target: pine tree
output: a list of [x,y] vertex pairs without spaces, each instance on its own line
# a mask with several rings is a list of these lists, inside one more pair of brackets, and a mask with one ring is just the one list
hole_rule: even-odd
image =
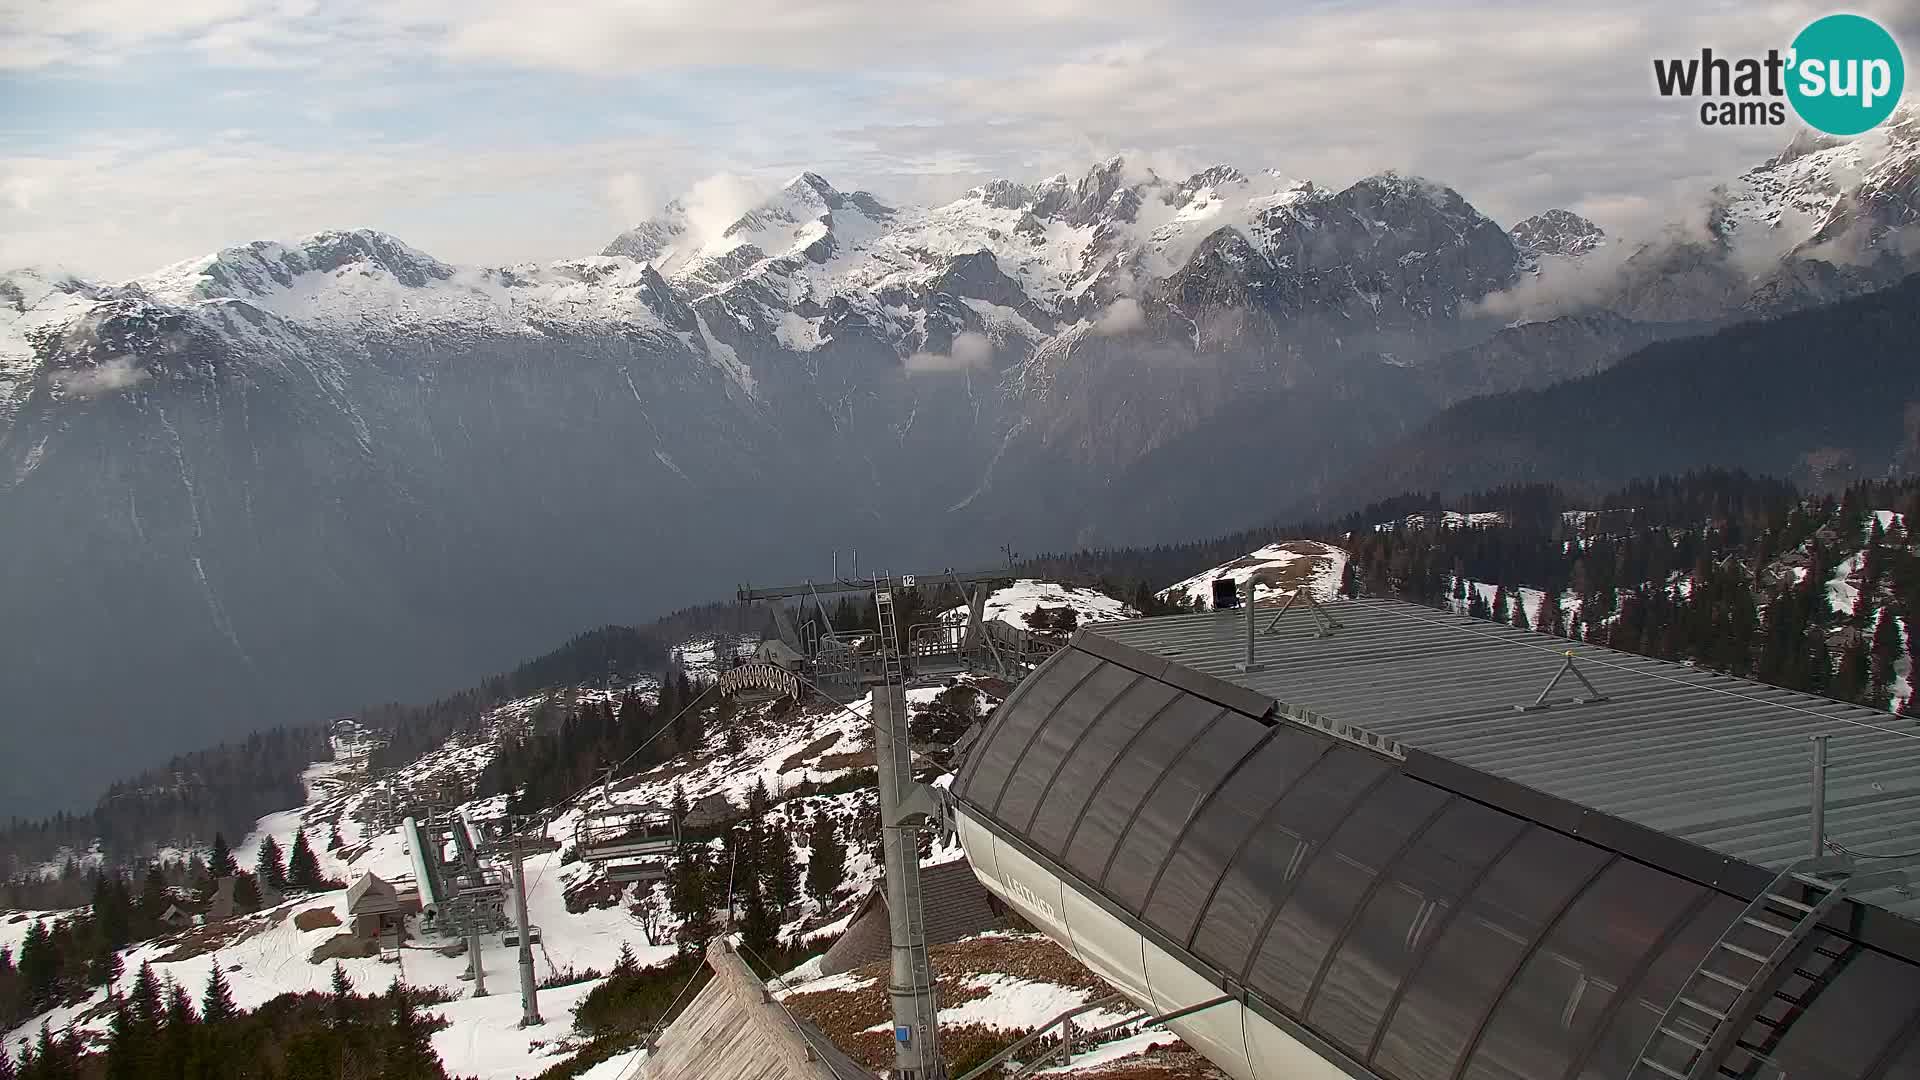
[[621,948],[611,972],[614,975],[631,975],[638,971],[637,959],[628,943],[623,942]]
[[690,812],[688,796],[682,783],[676,782],[671,795],[670,810],[675,822],[683,827]]
[[744,911],[740,927],[742,945],[753,956],[764,957],[770,954],[778,943],[779,924],[773,916],[760,888],[750,883],[745,891]]
[[353,994],[352,983],[340,962],[336,961],[331,975],[329,1003],[329,1024],[337,1029],[344,1028],[351,1022],[352,1014],[351,1010]]
[[190,995],[185,987],[169,978],[165,986],[166,1008],[164,1032],[160,1034],[154,1054],[158,1075],[170,1078],[193,1076],[196,1080],[221,1074],[223,1062],[218,1060],[218,1047],[202,1047],[202,1031]]
[[163,1018],[165,1005],[163,1000],[161,984],[149,961],[143,961],[135,979],[130,995],[130,1005],[142,1031],[158,1031]]
[[213,841],[211,855],[207,863],[207,871],[215,879],[234,876],[237,872],[237,865],[222,833],[216,832]]
[[1476,584],[1471,590],[1467,606],[1466,613],[1471,617],[1484,620],[1491,618],[1492,609],[1489,603]]
[[31,1075],[36,1080],[65,1080],[69,1071],[61,1049],[54,1039],[49,1022],[43,1022],[34,1053],[35,1065]]
[[700,955],[714,936],[715,929],[708,886],[708,870],[702,856],[703,849],[696,845],[686,845],[675,863],[670,889],[670,909],[681,921],[677,941],[683,953],[696,956]]
[[52,1005],[57,989],[60,961],[46,923],[37,919],[27,930],[21,945],[18,966],[24,997],[30,1012],[41,1012]]
[[159,865],[155,863],[149,865],[143,882],[139,906],[141,914],[150,920],[157,919],[164,912],[170,901],[165,877]]
[[95,985],[104,985],[110,989],[116,985],[124,974],[124,963],[119,952],[114,950],[103,942],[101,951],[89,967],[89,983]]
[[766,863],[764,881],[767,899],[772,906],[778,921],[784,922],[799,898],[801,880],[793,843],[784,829],[772,829],[768,835],[766,850],[762,853]]
[[212,893],[212,884],[205,859],[195,850],[189,856],[186,872],[186,886],[192,895],[205,897]]
[[1873,634],[1871,649],[1871,702],[1875,708],[1884,709],[1890,706],[1893,682],[1896,676],[1895,666],[1902,651],[1902,637],[1900,628],[1891,607],[1881,609]]
[[380,1075],[389,1080],[429,1080],[443,1075],[430,1041],[431,1033],[421,1020],[415,1007],[401,983],[396,979],[389,992],[389,1005],[393,1018],[393,1030],[383,1058]]
[[200,1017],[185,986],[172,980],[169,976],[164,991],[164,996],[166,1001],[165,1024],[170,1032],[194,1026],[200,1022]]
[[204,1024],[218,1025],[234,1018],[237,1012],[228,984],[220,967],[218,954],[214,954],[208,982],[201,1001],[200,1011]]
[[1816,627],[1810,629],[1811,647],[1806,664],[1805,689],[1817,694],[1826,694],[1834,682],[1834,673],[1829,649],[1824,632]]
[[301,830],[296,834],[286,873],[287,886],[294,889],[309,890],[318,888],[322,882],[318,861],[307,839],[305,832]]
[[845,878],[846,849],[832,816],[823,810],[816,814],[810,833],[809,858],[806,875],[806,891],[820,906],[823,912],[832,909],[835,894]]
[[1865,703],[1870,675],[1871,659],[1869,647],[1864,637],[1857,636],[1842,650],[1841,657],[1828,692],[1831,696],[1841,700]]
[[1514,598],[1511,623],[1514,628],[1522,630],[1528,630],[1532,628],[1527,612],[1523,593],[1517,593]]
[[235,876],[234,901],[236,909],[241,912],[256,912],[262,907],[263,899],[253,875],[244,873]]
[[15,1064],[6,1048],[4,1039],[0,1039],[0,1080],[18,1080],[18,1074]]
[[256,865],[255,874],[261,886],[276,891],[284,890],[287,883],[283,852],[275,838],[269,835],[263,839]]
[[1357,598],[1360,594],[1359,586],[1352,561],[1350,558],[1343,568],[1338,588],[1338,595],[1344,598]]
[[1565,614],[1558,590],[1550,589],[1543,591],[1535,624],[1540,632],[1565,637],[1567,630],[1565,620]]
[[131,903],[124,885],[117,872],[108,872],[97,876],[91,906],[101,941],[109,951],[127,945],[131,939]]
[[1506,624],[1510,622],[1511,618],[1509,597],[1504,582],[1496,586],[1490,617],[1496,623]]
[[59,1042],[61,1057],[63,1061],[62,1071],[58,1075],[64,1080],[80,1080],[82,1060],[86,1056],[87,1050],[76,1027],[70,1024],[64,1030]]
[[[145,1051],[147,1044],[138,1034],[135,1021],[125,999],[115,995],[111,998],[113,1009],[109,1022],[106,1073],[107,1080],[141,1080],[149,1072]],[[4,1068],[0,1068],[0,1079],[8,1075]],[[0,1044],[0,1054],[5,1052]]]

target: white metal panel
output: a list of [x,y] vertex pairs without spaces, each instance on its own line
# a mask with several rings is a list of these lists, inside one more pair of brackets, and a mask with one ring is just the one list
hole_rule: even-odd
[[[1256,1080],[1248,1057],[1242,1023],[1243,1007],[1235,1002],[1216,1006],[1166,1025],[1188,1043],[1236,1080]],[[1142,945],[1155,1011],[1165,1013],[1218,998],[1224,992],[1215,984],[1149,941]]]
[[[1013,847],[1002,842],[963,811],[955,814],[962,846],[977,877],[990,890],[1118,990],[1135,997],[1142,1007],[1161,1013],[1215,999],[1222,990],[1149,941]],[[1235,1080],[1349,1080],[1343,1070],[1238,1003],[1225,1003],[1166,1025]]]
[[964,812],[958,812],[953,815],[957,825],[956,832],[964,852],[977,877],[997,893],[1003,891],[994,887],[997,874],[997,864],[995,856],[995,840],[991,833]]
[[1061,882],[1010,844],[1002,843],[996,840],[994,844],[997,890],[1020,909],[1035,926],[1071,950],[1071,937],[1066,921]]
[[1252,1063],[1256,1080],[1350,1080],[1344,1071],[1256,1013],[1247,1010],[1244,1017],[1246,1049]]
[[1119,920],[1072,888],[1064,888],[1063,895],[1066,918],[1071,933],[1070,952],[1117,989],[1129,995],[1144,1008],[1152,1009],[1152,1000],[1146,976],[1142,937]]

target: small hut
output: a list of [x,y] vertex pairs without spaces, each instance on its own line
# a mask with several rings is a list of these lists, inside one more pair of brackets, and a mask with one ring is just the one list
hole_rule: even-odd
[[402,889],[368,872],[348,886],[347,894],[348,914],[354,936],[366,941],[396,940],[403,935],[406,917],[421,912],[419,893],[412,889]]

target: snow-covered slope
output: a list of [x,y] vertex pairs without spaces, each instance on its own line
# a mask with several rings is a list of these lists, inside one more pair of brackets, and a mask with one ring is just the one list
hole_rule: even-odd
[[[58,347],[58,339],[103,292],[103,288],[64,273],[25,269],[0,275],[0,433],[5,431],[19,402],[31,391],[40,369],[39,354]],[[104,391],[112,388],[103,381],[98,388]]]
[[[624,947],[644,966],[671,959],[676,921],[667,909],[664,886],[614,886],[576,851],[576,827],[586,813],[611,807],[665,805],[683,796],[702,821],[743,811],[756,787],[766,788],[774,802],[766,822],[791,843],[804,873],[807,825],[822,812],[840,822],[848,845],[844,884],[829,904],[805,896],[790,910],[783,937],[826,940],[846,928],[861,899],[879,882],[877,795],[871,777],[871,699],[844,706],[829,702],[742,704],[725,726],[709,722],[700,741],[660,764],[603,787],[590,787],[548,809],[548,831],[560,848],[527,859],[528,919],[542,931],[535,972],[543,980],[589,970],[608,971]],[[378,737],[354,722],[336,724],[335,759],[315,763],[305,772],[306,802],[262,817],[233,853],[248,868],[269,836],[286,852],[303,832],[326,877],[350,882],[370,873],[389,881],[412,878],[414,866],[401,830],[371,824],[391,792],[471,792],[500,749],[573,707],[657,694],[656,680],[646,677],[617,684],[558,687],[490,708],[441,744],[389,773],[368,775],[364,747]],[[10,1051],[35,1037],[40,1027],[71,1028],[97,1047],[105,1039],[108,991],[124,993],[143,963],[197,994],[217,962],[238,1005],[249,1009],[283,993],[327,990],[335,961],[313,957],[349,924],[345,889],[294,896],[268,910],[171,934],[124,950],[121,982],[0,1034]],[[520,1031],[514,952],[489,936],[481,953],[491,996],[472,998],[466,957],[441,952],[447,941],[415,936],[395,959],[349,957],[339,962],[360,992],[382,992],[397,978],[454,998],[429,1010],[448,1023],[432,1040],[449,1074],[493,1080],[532,1076],[565,1059],[584,1040],[568,1037],[575,1009],[601,980],[589,978],[540,992],[545,1027]],[[957,1025],[1003,1029],[1030,1027],[1092,996],[1084,970],[1063,986],[1020,972],[1078,966],[1042,938],[1017,935],[955,947],[973,956],[1021,955],[1011,971],[950,971],[961,986],[945,1019]],[[1131,608],[1098,592],[1025,579],[992,595],[988,616],[1020,624],[1038,606],[1069,606],[1088,621],[1132,616]],[[945,735],[914,752],[938,761],[960,702],[971,701],[978,717],[1005,688],[961,677],[976,693],[953,695],[938,686],[907,691],[911,711],[942,707]],[[698,676],[708,675],[720,656],[752,638],[691,639],[672,651],[671,666]],[[0,947],[17,947],[32,923],[68,912],[0,915]],[[1109,1047],[1097,1061],[1153,1049],[1170,1052],[1165,1035]],[[457,809],[477,821],[500,814],[504,796],[462,802]],[[935,836],[925,862],[938,863],[963,857],[952,838]],[[800,993],[819,993],[833,984],[810,983]]]
[[1553,272],[1554,265],[1575,262],[1601,249],[1609,241],[1604,231],[1590,220],[1565,209],[1555,208],[1532,216],[1516,224],[1508,231],[1525,269],[1536,272]]
[[1273,544],[1172,585],[1158,594],[1162,599],[1204,608],[1212,603],[1212,581],[1223,578],[1230,579],[1242,590],[1249,577],[1255,581],[1255,601],[1265,601],[1306,587],[1315,600],[1324,602],[1335,599],[1348,561],[1348,553],[1342,548],[1312,540],[1292,540]]
[[[1096,590],[1031,579],[1021,579],[1008,586],[996,590],[987,597],[982,618],[1003,621],[1020,629],[1030,629],[1028,618],[1041,608],[1072,610],[1080,624],[1138,617],[1139,612],[1127,604]],[[964,606],[942,613],[941,619],[951,622],[964,622],[969,614]]]
[[[1802,249],[1800,253],[1837,262],[1866,260],[1885,240],[1887,231],[1916,224],[1912,179],[1920,162],[1920,101],[1901,105],[1887,122],[1856,138],[1839,139],[1802,131],[1782,153],[1736,179],[1724,193],[1722,229],[1737,241],[1758,242],[1757,233],[1769,237],[1776,250]],[[1904,179],[1908,190],[1897,192]]]

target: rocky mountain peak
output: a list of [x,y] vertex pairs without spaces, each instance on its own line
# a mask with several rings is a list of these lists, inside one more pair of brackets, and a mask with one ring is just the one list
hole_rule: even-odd
[[823,177],[813,171],[803,171],[782,187],[782,193],[807,201],[817,200],[830,209],[837,209],[844,201],[843,195]]
[[664,261],[688,230],[686,207],[683,202],[676,198],[665,205],[659,214],[620,234],[602,250],[602,255],[625,256],[641,261],[655,262]]
[[212,255],[179,263],[131,283],[130,287],[158,300],[178,303],[215,299],[253,300],[293,286],[299,277],[309,274],[342,274],[357,270],[362,275],[383,276],[404,287],[419,288],[454,275],[453,268],[387,234],[371,229],[319,232],[289,245],[264,240],[224,249]]
[[1215,191],[1232,187],[1242,187],[1249,183],[1248,176],[1233,166],[1224,164],[1216,164],[1193,174],[1169,188],[1164,197],[1170,205],[1184,205],[1199,193],[1210,190]]
[[1031,205],[1035,198],[1033,191],[1012,181],[1004,179],[996,179],[969,190],[963,197],[996,209],[1019,209]]
[[1513,226],[1507,233],[1523,257],[1535,260],[1541,257],[1577,258],[1590,253],[1606,242],[1606,234],[1598,225],[1580,215],[1566,209],[1554,208],[1532,216]]

